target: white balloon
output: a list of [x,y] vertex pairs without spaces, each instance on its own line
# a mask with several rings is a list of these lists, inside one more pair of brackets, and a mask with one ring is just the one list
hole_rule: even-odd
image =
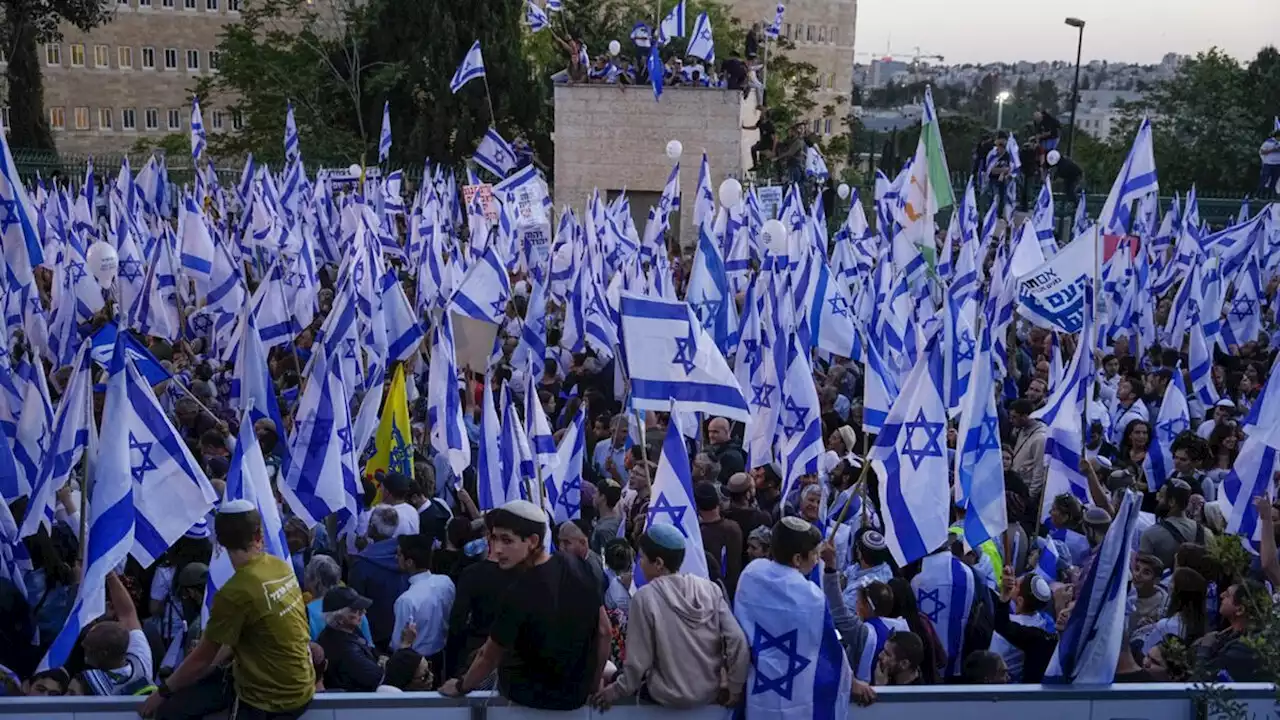
[[615,57],[619,55],[621,50],[621,44],[616,40],[611,40],[608,47],[610,55]]
[[359,177],[361,173],[361,166],[358,164],[352,164],[348,169],[349,174],[353,177]]
[[763,224],[762,231],[763,235],[762,240],[767,252],[775,256],[785,256],[788,250],[787,245],[787,229],[780,220],[770,219]]
[[678,140],[670,140],[666,147],[666,153],[669,159],[674,160],[679,160],[683,151],[682,143]]
[[118,255],[115,249],[108,243],[100,241],[91,244],[86,253],[86,259],[91,272],[101,287],[106,288],[111,286],[115,281],[118,271]]
[[727,178],[719,185],[719,199],[722,207],[729,208],[736,206],[741,199],[742,195],[742,187],[740,182],[734,178]]
[[840,199],[848,199],[850,195],[850,189],[849,185],[845,183],[841,183],[837,188],[837,193]]

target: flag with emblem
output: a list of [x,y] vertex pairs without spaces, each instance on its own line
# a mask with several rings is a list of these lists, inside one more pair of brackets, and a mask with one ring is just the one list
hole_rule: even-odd
[[923,557],[941,546],[948,536],[950,486],[945,447],[947,415],[943,396],[943,361],[936,332],[922,350],[916,363],[902,382],[902,390],[889,412],[871,453],[871,461],[879,479],[880,497],[884,499],[885,538],[899,567]]
[[692,475],[687,452],[680,426],[679,413],[672,408],[670,419],[664,439],[659,463],[653,477],[647,516],[647,525],[668,524],[676,528],[685,539],[685,559],[678,572],[704,578],[709,576],[696,505],[694,501]]
[[556,465],[549,474],[544,476],[547,499],[555,524],[581,517],[581,491],[583,480],[583,462],[585,450],[586,417],[584,404],[579,404],[578,409],[556,448]]
[[[283,498],[308,527],[313,527],[331,514],[337,514],[340,526],[357,512],[362,491],[357,478],[357,436],[354,431],[347,391],[342,375],[342,363],[332,357],[323,367],[316,365],[309,376],[294,415],[296,419],[289,445],[291,463],[284,481],[277,484]],[[366,396],[366,401],[380,396],[381,385]]]
[[1174,472],[1173,457],[1173,444],[1178,435],[1190,429],[1190,418],[1188,402],[1182,371],[1180,366],[1173,370],[1172,377],[1168,382],[1158,414],[1151,429],[1150,447],[1147,455],[1150,467],[1147,476],[1149,492],[1157,492]]
[[532,0],[526,0],[526,12],[525,19],[531,33],[536,33],[549,26],[549,20],[546,11]]
[[476,40],[457,69],[450,83],[451,92],[455,94],[465,85],[473,79],[485,77],[485,69],[480,42]]
[[785,14],[785,5],[782,3],[777,3],[774,21],[765,29],[766,37],[777,40],[780,36]]
[[450,301],[450,310],[471,318],[497,324],[502,323],[511,291],[510,280],[504,261],[497,251],[497,242],[490,240],[479,257],[468,270],[455,291]]
[[731,352],[732,346],[736,343],[737,325],[736,303],[728,285],[724,262],[717,245],[712,238],[709,222],[700,227],[698,244],[686,293],[686,297],[706,332],[712,336],[718,349],[726,355]]
[[389,101],[384,101],[384,105],[382,117],[382,122],[379,139],[379,164],[385,163],[389,158],[392,145],[392,139],[391,124],[389,110]]
[[473,157],[477,164],[500,179],[504,179],[515,167],[515,153],[511,146],[494,127],[490,127],[480,142]]
[[633,409],[639,410],[668,411],[673,401],[678,412],[700,412],[746,422],[749,416],[746,400],[731,369],[712,338],[705,332],[686,304],[637,295],[623,291],[620,298],[621,335]]
[[995,391],[995,371],[989,328],[982,332],[981,342],[974,357],[968,390],[961,404],[957,434],[957,451],[955,455],[956,499],[958,505],[965,508],[964,537],[969,546],[976,547],[1005,531],[1008,525],[1006,513],[999,422]]
[[[96,432],[93,416],[91,340],[85,339],[72,365],[73,373],[64,391],[52,424],[51,437],[40,465],[40,472],[33,486],[26,516],[21,527],[21,536],[26,537],[36,532],[41,526],[50,529],[53,523],[56,492],[66,484],[88,445],[90,433]],[[0,482],[6,481],[16,474],[15,460],[7,443],[0,443]],[[7,486],[3,494],[6,501],[11,500]]]
[[375,437],[375,453],[365,466],[365,477],[372,478],[378,471],[399,473],[413,479],[413,451],[404,368],[402,364],[397,366],[383,406],[379,425]]
[[777,424],[782,436],[780,451],[783,469],[783,497],[793,488],[802,476],[818,473],[818,461],[824,450],[820,404],[810,365],[808,348],[801,345],[800,333],[792,333],[776,341],[788,343],[785,356],[787,364],[781,385],[781,402],[777,416]]
[[715,52],[712,27],[706,12],[700,14],[696,20],[686,54],[687,56],[699,58],[710,64],[715,64]]

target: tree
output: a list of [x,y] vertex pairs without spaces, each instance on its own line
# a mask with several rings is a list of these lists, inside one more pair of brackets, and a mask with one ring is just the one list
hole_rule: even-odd
[[114,5],[97,0],[0,0],[0,49],[4,50],[8,60],[5,76],[10,110],[9,141],[13,146],[50,150],[56,149],[44,110],[43,87],[39,49],[41,44],[61,40],[60,23],[66,22],[85,32],[109,20]]

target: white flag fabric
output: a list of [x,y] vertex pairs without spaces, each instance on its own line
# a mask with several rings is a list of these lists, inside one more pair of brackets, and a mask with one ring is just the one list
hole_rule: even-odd
[[659,45],[665,45],[672,37],[685,37],[686,33],[685,17],[686,13],[686,0],[680,0],[660,23],[658,37]]
[[500,179],[505,178],[516,166],[514,151],[510,145],[498,132],[496,128],[490,127],[479,144],[473,157],[476,163]]
[[699,15],[695,22],[693,32],[687,48],[686,55],[699,58],[708,63],[715,63],[715,52],[712,28],[707,13],[703,12]]
[[1127,235],[1130,229],[1133,202],[1159,190],[1154,156],[1153,135],[1150,120],[1144,117],[1139,127],[1134,142],[1098,216],[1098,221],[1109,234]]
[[[1098,226],[1093,226],[1056,255],[1018,279],[1018,313],[1041,327],[1053,328],[1066,333],[1079,333],[1084,322],[1084,305],[1085,285],[1092,282],[1101,254],[1101,238]],[[1017,273],[1017,257],[1015,252],[1014,266]]]
[[485,77],[485,68],[479,40],[476,40],[466,55],[452,78],[450,85],[451,92],[455,94],[471,80]]

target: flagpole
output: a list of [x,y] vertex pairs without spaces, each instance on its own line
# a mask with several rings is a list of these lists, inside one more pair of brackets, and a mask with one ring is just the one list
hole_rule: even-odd
[[490,89],[487,79],[487,73],[481,76],[484,82],[486,94],[486,98],[491,120],[491,126],[496,127],[496,114],[493,107]]

